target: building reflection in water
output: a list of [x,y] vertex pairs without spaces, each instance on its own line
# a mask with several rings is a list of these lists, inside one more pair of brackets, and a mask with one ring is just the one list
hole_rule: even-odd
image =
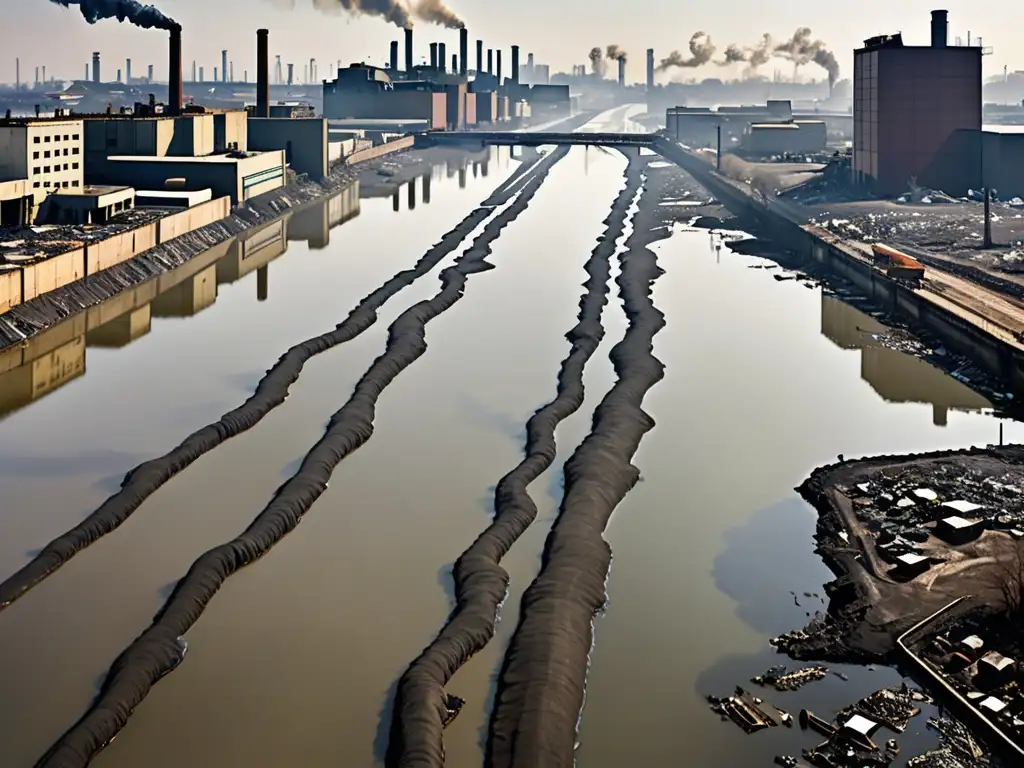
[[974,411],[992,408],[992,402],[969,387],[929,363],[914,356],[882,346],[873,336],[886,330],[885,326],[851,306],[833,297],[821,296],[821,332],[841,349],[861,351],[861,378],[871,385],[878,395],[888,402],[929,403],[933,406],[933,423],[938,426],[947,425],[948,410],[963,411]]
[[306,241],[311,249],[327,247],[330,229],[354,218],[361,210],[357,185],[325,201],[314,204],[227,242],[217,245],[178,268],[121,293],[33,337],[20,346],[0,350],[0,418],[42,398],[85,374],[86,348],[120,349],[149,334],[153,327],[152,318],[191,317],[213,305],[217,298],[219,285],[234,283],[255,270],[257,301],[265,301],[269,296],[269,263],[286,252],[289,241]]
[[431,191],[432,169],[422,176],[422,199],[424,204],[429,204],[431,201]]
[[416,192],[415,177],[408,182],[407,191],[407,207],[409,211],[415,210],[416,204]]

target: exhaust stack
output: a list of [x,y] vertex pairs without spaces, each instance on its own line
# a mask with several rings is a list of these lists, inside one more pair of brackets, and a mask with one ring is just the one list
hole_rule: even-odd
[[625,87],[625,82],[626,62],[625,58],[618,58],[618,83],[619,87]]
[[257,94],[256,117],[269,118],[270,104],[269,61],[269,30],[260,28],[257,32]]
[[493,75],[493,49],[487,49],[487,64],[486,71],[488,75]]
[[390,73],[393,77],[397,73],[399,64],[398,57],[399,59],[399,44],[397,40],[390,43],[390,57],[389,62]]
[[412,28],[406,28],[404,31],[405,55],[406,67],[406,73],[410,75],[413,71],[414,67],[413,38],[413,32]]
[[502,51],[500,48],[496,50],[496,76],[499,88],[502,83]]
[[510,80],[517,85],[519,81],[519,46],[514,44],[511,48],[511,65]]
[[[92,61],[92,81],[95,83],[101,83],[100,74],[100,53],[94,51]],[[38,82],[38,74],[36,79]]]
[[441,72],[446,72],[446,60],[447,56],[446,49],[446,44],[442,42],[438,44],[438,67]]
[[464,27],[459,30],[460,39],[459,58],[459,63],[460,67],[458,71],[461,76],[466,76],[467,72],[467,65],[469,53],[468,50],[468,30]]
[[654,88],[655,61],[653,48],[648,48],[646,54],[646,86],[649,91]]
[[483,71],[483,40],[476,40],[476,70],[477,74],[481,74]]
[[437,60],[438,56],[438,44],[434,42],[429,44],[430,52],[430,66],[432,70],[436,70],[438,68],[438,64]]
[[[181,26],[174,26],[169,33],[169,62],[168,85],[168,102],[167,107],[171,114],[176,115],[180,114],[182,110],[182,53]],[[94,61],[94,70],[98,70],[98,57]]]
[[944,10],[933,10],[931,13],[931,46],[934,48],[945,48],[948,44],[948,11]]

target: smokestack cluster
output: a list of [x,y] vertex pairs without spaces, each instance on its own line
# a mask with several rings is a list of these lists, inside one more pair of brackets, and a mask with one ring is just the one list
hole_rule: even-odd
[[126,21],[143,28],[155,28],[170,31],[179,26],[152,5],[146,5],[136,0],[49,0],[66,8],[78,6],[82,15],[88,23],[93,24],[100,20],[114,18],[121,22]]
[[413,71],[415,65],[414,60],[413,37],[413,31],[411,27],[407,27],[404,31],[405,54],[406,68],[406,73],[410,75]]
[[931,14],[931,46],[934,48],[945,48],[948,44],[948,11],[944,10],[933,10]]
[[804,65],[813,62],[827,71],[830,85],[834,84],[839,75],[839,66],[836,57],[825,45],[821,40],[811,40],[811,29],[807,27],[802,27],[797,29],[791,39],[775,47],[774,53],[791,61],[797,66]]
[[460,29],[459,65],[460,63],[459,73],[464,77],[467,73],[467,65],[469,53],[468,48],[469,44],[468,39],[468,30],[464,26]]
[[257,32],[257,94],[256,117],[269,118],[270,104],[269,59],[269,30],[260,28]]
[[168,101],[167,108],[171,114],[176,115],[181,113],[182,107],[183,86],[182,79],[182,52],[181,27],[176,25],[169,30],[169,48]]

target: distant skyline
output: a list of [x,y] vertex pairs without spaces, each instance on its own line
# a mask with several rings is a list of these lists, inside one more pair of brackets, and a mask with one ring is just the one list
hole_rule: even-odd
[[[721,55],[727,45],[753,46],[767,32],[780,41],[790,37],[798,26],[807,26],[837,55],[842,77],[850,77],[853,48],[872,35],[900,31],[909,44],[928,44],[930,11],[937,7],[949,10],[950,40],[970,34],[995,50],[985,58],[985,76],[1024,68],[1024,55],[1017,38],[1024,21],[1024,4],[1003,0],[979,3],[914,0],[862,0],[855,5],[834,6],[811,0],[790,0],[769,13],[763,0],[733,0],[730,4],[707,2],[697,7],[654,0],[592,0],[588,3],[551,0],[521,0],[513,4],[496,4],[487,0],[452,0],[448,4],[466,22],[472,42],[481,36],[489,48],[520,44],[524,55],[535,52],[538,63],[550,63],[552,74],[586,62],[589,49],[617,44],[629,52],[628,81],[643,80],[645,49],[652,46],[659,60],[675,48],[686,54],[689,37],[696,31],[708,32]],[[159,9],[183,25],[185,76],[190,77],[192,60],[204,67],[207,80],[220,65],[220,50],[227,48],[238,81],[247,69],[252,81],[255,69],[255,29],[265,26],[271,30],[271,54],[296,64],[297,80],[311,57],[317,60],[320,78],[327,77],[339,58],[343,65],[362,60],[380,65],[387,59],[389,41],[401,38],[401,30],[377,18],[323,15],[313,9],[311,0],[294,0],[294,10],[287,10],[288,0],[153,0]],[[167,79],[166,33],[106,20],[90,26],[75,8],[66,9],[48,0],[4,0],[4,22],[0,27],[0,82],[14,82],[16,56],[21,60],[22,82],[32,82],[36,66],[46,65],[48,76],[80,80],[94,50],[103,53],[103,79],[111,81],[129,56],[133,61],[133,76],[143,76],[151,63],[158,81]],[[449,54],[457,51],[458,32],[419,22],[415,27],[417,56],[424,57],[430,41],[447,42]],[[711,66],[669,72],[674,78],[737,77],[743,66]],[[775,58],[759,71],[768,76],[776,69],[789,78],[793,65]],[[802,79],[824,78],[824,70],[812,64],[801,68]],[[471,43],[471,68],[475,63],[475,43]]]

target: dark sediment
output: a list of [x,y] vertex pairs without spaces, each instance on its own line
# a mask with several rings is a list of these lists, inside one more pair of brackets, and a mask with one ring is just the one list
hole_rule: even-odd
[[269,412],[283,403],[291,386],[299,377],[306,361],[334,347],[352,340],[376,323],[378,310],[395,295],[432,270],[493,213],[493,207],[507,202],[515,192],[517,183],[536,169],[536,163],[523,163],[512,176],[420,258],[412,268],[397,273],[361,301],[335,329],[297,344],[288,349],[259,382],[254,393],[243,403],[214,422],[195,431],[168,453],[140,464],[127,473],[120,488],[79,524],[47,544],[35,558],[0,584],[0,611],[25,594],[28,590],[64,565],[75,555],[124,523],[150,495],[204,454],[259,423]]
[[37,768],[78,768],[87,764],[119,731],[156,682],[180,663],[184,655],[183,636],[196,621],[226,578],[263,555],[297,525],[326,487],[334,467],[372,436],[376,401],[384,389],[406,368],[426,352],[425,325],[457,302],[462,296],[469,275],[493,268],[486,260],[494,241],[526,208],[555,162],[562,158],[568,149],[555,151],[539,164],[533,177],[508,207],[491,219],[457,263],[441,272],[442,289],[431,299],[414,304],[391,324],[386,349],[362,376],[349,400],[332,416],[325,434],[307,453],[295,475],[287,481],[241,535],[204,553],[196,560],[151,624],[114,662],[92,706],[78,722],[62,736],[37,763]]
[[583,702],[593,617],[605,603],[605,583],[611,560],[611,551],[602,534],[614,509],[640,477],[631,461],[644,434],[654,426],[653,419],[641,409],[644,396],[663,376],[663,364],[653,355],[653,338],[665,323],[662,313],[652,304],[652,284],[662,272],[649,244],[670,234],[660,223],[657,201],[648,200],[650,188],[648,179],[624,254],[620,254],[621,272],[616,280],[629,322],[628,331],[610,354],[618,379],[595,411],[592,430],[565,465],[565,491],[559,517],[546,541],[542,570],[522,598],[521,619],[505,657],[492,718],[487,748],[487,764],[499,768],[518,766],[534,768],[572,767],[578,721]]
[[559,368],[556,398],[537,410],[527,422],[525,455],[521,462],[498,482],[494,495],[495,519],[454,563],[456,607],[438,636],[409,667],[399,681],[387,765],[443,767],[445,760],[443,737],[446,694],[444,688],[455,672],[494,637],[498,608],[505,597],[510,577],[499,564],[512,546],[535,520],[538,511],[526,488],[550,466],[556,457],[555,429],[559,423],[579,409],[584,401],[583,369],[605,335],[600,318],[607,300],[611,258],[624,231],[629,208],[641,184],[641,165],[633,162],[625,170],[626,183],[613,202],[603,232],[584,267],[588,275],[579,305],[578,323],[565,335],[572,347]]

